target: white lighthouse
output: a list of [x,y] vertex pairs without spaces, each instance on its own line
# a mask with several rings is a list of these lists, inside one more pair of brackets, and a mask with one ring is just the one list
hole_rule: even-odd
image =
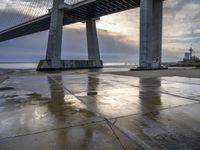
[[185,61],[192,60],[194,49],[193,51],[192,45],[189,50],[189,52],[186,52],[183,60]]

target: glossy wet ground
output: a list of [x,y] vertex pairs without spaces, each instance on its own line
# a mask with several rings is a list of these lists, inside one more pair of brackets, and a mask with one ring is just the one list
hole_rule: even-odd
[[132,150],[137,149],[167,149],[171,150],[184,149],[188,149],[195,150],[200,148],[200,78],[172,77],[165,77],[143,78],[120,75],[91,72],[93,73],[75,72],[68,73],[58,73],[50,74],[40,73],[5,76],[0,77],[0,150],[34,150],[38,149],[43,150],[99,150],[124,150],[128,149]]

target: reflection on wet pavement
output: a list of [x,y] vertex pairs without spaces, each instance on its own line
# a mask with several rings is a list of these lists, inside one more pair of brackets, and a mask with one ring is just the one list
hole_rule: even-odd
[[176,77],[146,78],[140,78],[106,74],[91,73],[89,74],[55,74],[11,77],[0,84],[0,149],[4,150],[11,149],[18,149],[23,150],[30,149],[41,149],[45,150],[54,149],[59,150],[70,149],[114,149],[191,149],[197,149],[200,145],[199,139],[200,135],[200,90],[199,92],[200,79]]
[[191,99],[200,100],[200,89],[199,91],[200,85],[200,79],[189,78],[179,77],[173,77],[171,78],[166,77],[162,78],[163,82],[166,82],[165,86],[162,87],[162,89],[164,92],[178,96],[180,96]]
[[43,76],[33,76],[35,77],[12,78],[4,82],[3,82],[2,86],[10,86],[14,89],[5,91],[6,90],[0,91],[1,102],[0,109],[0,127],[0,138],[3,138],[11,136],[16,136],[25,134],[29,134],[37,132],[59,128],[67,127],[82,123],[82,124],[102,120],[101,118],[96,116],[91,112],[87,110],[83,104],[61,87],[56,84],[49,77]]

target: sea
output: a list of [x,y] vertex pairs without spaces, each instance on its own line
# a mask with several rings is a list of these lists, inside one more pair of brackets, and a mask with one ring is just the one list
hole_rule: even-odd
[[[38,64],[39,63],[33,62],[0,62],[0,69],[36,69]],[[137,65],[133,63],[114,62],[107,62],[109,63],[104,63],[104,67],[107,68],[122,68],[120,67],[127,68],[134,67]]]

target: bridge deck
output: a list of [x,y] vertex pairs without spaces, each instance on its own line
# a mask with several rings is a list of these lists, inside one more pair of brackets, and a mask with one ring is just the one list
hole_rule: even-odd
[[[95,18],[107,15],[134,8],[139,7],[140,1],[141,0],[91,0],[87,0],[73,5],[63,5],[64,13],[64,25],[68,25],[74,23],[84,21],[88,18]],[[18,25],[14,27],[4,30],[0,32],[0,42],[12,39],[34,33],[46,30],[48,30],[50,25],[50,14],[48,14]]]

